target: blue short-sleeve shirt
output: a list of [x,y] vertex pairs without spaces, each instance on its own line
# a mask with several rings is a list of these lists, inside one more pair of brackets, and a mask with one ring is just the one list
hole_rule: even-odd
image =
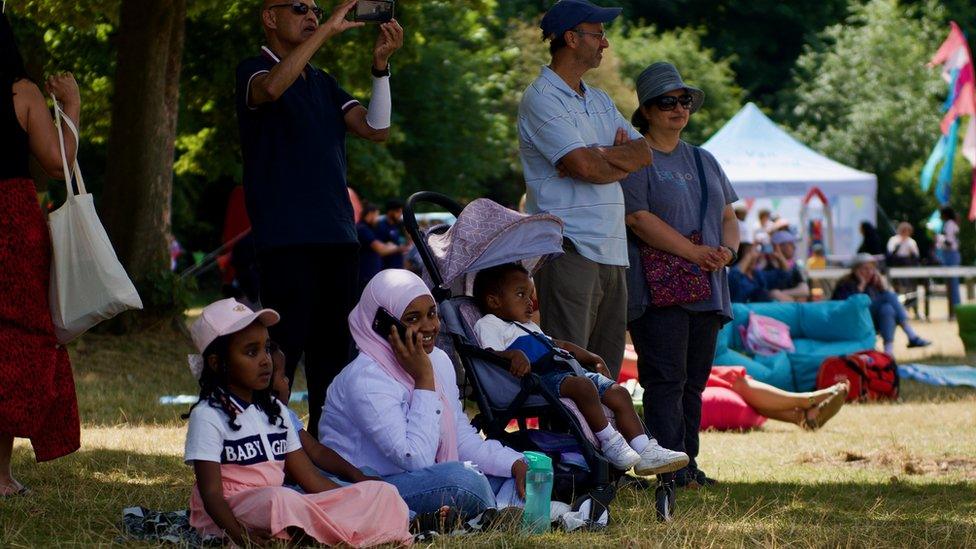
[[309,64],[302,75],[275,101],[252,107],[247,101],[252,80],[260,74],[269,72],[280,60],[269,48],[263,47],[261,55],[244,60],[236,70],[236,103],[243,159],[243,181],[247,209],[258,249],[309,244],[353,244],[357,241],[352,208],[348,195],[346,176],[345,123],[343,115],[360,103],[338,85],[334,77]]
[[598,185],[568,177],[560,177],[556,165],[568,153],[578,148],[613,145],[618,128],[624,128],[633,140],[642,137],[619,112],[607,94],[599,89],[583,86],[583,95],[578,94],[558,75],[548,67],[543,67],[540,75],[525,91],[520,104],[518,126],[521,158],[527,190],[526,208],[530,213],[547,212],[562,218],[565,225],[564,233],[573,243],[580,254],[595,262],[608,265],[628,266],[628,259],[624,218],[624,199],[619,182]]

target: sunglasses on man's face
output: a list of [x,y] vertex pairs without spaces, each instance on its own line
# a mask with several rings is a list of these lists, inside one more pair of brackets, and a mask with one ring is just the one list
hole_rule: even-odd
[[652,100],[651,103],[655,105],[660,111],[673,111],[679,104],[683,107],[690,110],[690,108],[694,100],[690,94],[684,94],[680,96],[660,96]]
[[294,2],[292,3],[287,3],[273,4],[267,8],[270,9],[286,7],[291,9],[294,14],[304,16],[311,10],[317,19],[321,19],[324,13],[321,7],[306,4],[299,2]]

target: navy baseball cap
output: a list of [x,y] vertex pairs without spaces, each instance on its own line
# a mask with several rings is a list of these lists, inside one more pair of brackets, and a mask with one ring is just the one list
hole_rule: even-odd
[[622,11],[621,7],[606,8],[595,5],[586,0],[560,0],[547,11],[540,24],[544,37],[549,38],[562,36],[566,31],[572,29],[581,23],[606,23],[616,18]]

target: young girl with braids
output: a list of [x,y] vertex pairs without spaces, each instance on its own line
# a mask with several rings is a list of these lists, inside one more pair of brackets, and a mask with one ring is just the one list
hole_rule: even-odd
[[[196,480],[190,503],[190,524],[202,534],[228,537],[235,545],[266,544],[274,539],[315,541],[330,545],[370,546],[387,543],[410,544],[407,507],[392,485],[370,480],[342,488],[318,473],[305,452],[283,404],[271,395],[272,365],[267,327],[279,322],[279,314],[269,309],[254,312],[232,298],[210,304],[190,328],[194,344],[201,354],[189,356],[191,369],[201,386],[200,400],[190,409],[185,458],[194,468]],[[283,486],[285,471],[307,492],[302,494]]]

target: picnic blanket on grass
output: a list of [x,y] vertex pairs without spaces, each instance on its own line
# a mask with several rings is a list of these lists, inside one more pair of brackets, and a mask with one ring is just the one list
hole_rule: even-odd
[[939,366],[913,363],[898,365],[898,371],[901,379],[910,379],[921,383],[938,386],[967,386],[976,388],[976,367],[965,365]]
[[164,512],[153,511],[142,507],[136,506],[123,509],[122,529],[124,534],[118,541],[121,545],[136,541],[145,541],[159,543],[169,543],[181,545],[194,549],[204,547],[220,547],[223,541],[218,538],[212,537],[202,537],[189,523],[189,514],[187,510]]

